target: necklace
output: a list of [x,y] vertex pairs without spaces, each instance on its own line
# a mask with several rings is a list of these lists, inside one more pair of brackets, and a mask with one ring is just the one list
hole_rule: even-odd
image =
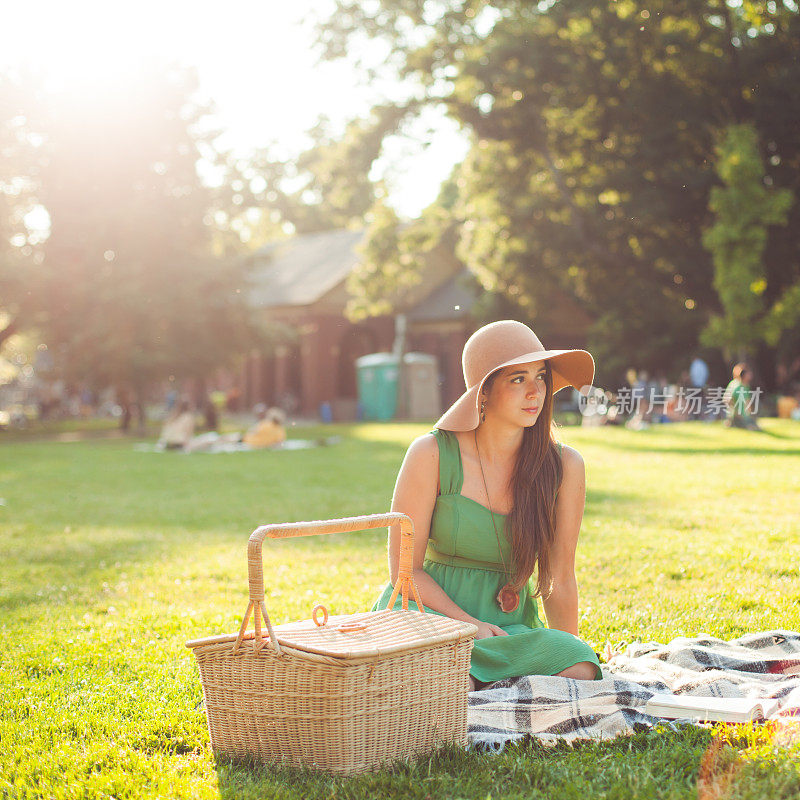
[[[510,583],[506,583],[500,590],[496,596],[496,600],[500,608],[504,612],[509,613],[514,611],[518,608],[520,600],[519,593]],[[474,431],[474,439],[489,509],[491,516],[503,569],[507,580],[509,577],[502,551],[500,539],[490,498],[477,440],[477,428]]]

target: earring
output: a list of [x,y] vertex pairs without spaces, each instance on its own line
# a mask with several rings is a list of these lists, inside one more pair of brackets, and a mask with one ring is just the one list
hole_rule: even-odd
[[480,414],[481,422],[485,422],[485,406],[486,402],[484,399],[481,403]]

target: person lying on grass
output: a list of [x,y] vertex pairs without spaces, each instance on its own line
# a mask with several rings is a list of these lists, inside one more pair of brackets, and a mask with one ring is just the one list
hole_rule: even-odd
[[[569,384],[578,389],[591,384],[595,366],[590,354],[581,350],[546,350],[530,328],[516,321],[500,321],[478,329],[466,343],[462,359],[467,390],[437,422],[432,432],[416,439],[409,448],[397,478],[391,509],[409,515],[415,527],[414,576],[425,609],[478,626],[470,667],[471,689],[514,676],[535,674],[594,679],[602,677],[598,659],[592,648],[578,638],[578,593],[575,572],[575,555],[585,498],[584,464],[578,452],[555,441],[552,422],[554,393]],[[372,609],[386,609],[397,576],[400,547],[399,525],[389,529],[389,565],[391,578]],[[539,618],[537,597],[541,597],[549,628]]]

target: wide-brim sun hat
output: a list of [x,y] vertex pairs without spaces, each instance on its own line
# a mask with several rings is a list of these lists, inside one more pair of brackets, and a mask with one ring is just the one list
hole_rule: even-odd
[[594,360],[590,353],[581,349],[559,350],[547,350],[529,327],[521,322],[510,320],[503,320],[488,324],[473,333],[464,346],[462,361],[466,390],[437,421],[434,427],[451,431],[470,431],[478,427],[480,421],[479,400],[483,384],[490,375],[500,369],[514,365],[546,360],[550,362],[553,385],[553,394],[568,386],[572,386],[580,392],[585,393],[591,385],[594,375]]

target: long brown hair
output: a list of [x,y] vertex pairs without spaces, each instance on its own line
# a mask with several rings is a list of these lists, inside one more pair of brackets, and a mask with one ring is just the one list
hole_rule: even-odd
[[[549,362],[545,362],[546,397],[535,425],[525,428],[511,479],[513,506],[506,520],[506,535],[510,541],[513,564],[512,585],[519,590],[537,569],[535,595],[547,597],[551,590],[550,554],[555,535],[555,510],[556,496],[563,474],[561,459],[553,432],[553,383]],[[484,391],[488,394],[498,372],[494,372],[484,383]]]

